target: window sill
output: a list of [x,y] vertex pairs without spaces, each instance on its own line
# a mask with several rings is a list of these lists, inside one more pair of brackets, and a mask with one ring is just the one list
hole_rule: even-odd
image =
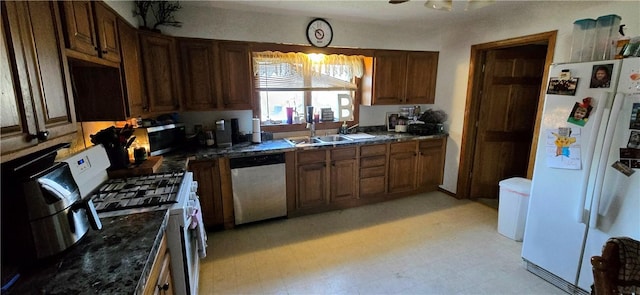
[[[282,132],[301,131],[308,130],[306,127],[306,123],[299,124],[289,124],[267,125],[262,125],[261,128],[262,131],[277,133]],[[342,122],[321,122],[316,124],[316,130],[337,129],[341,128]],[[352,121],[348,121],[347,124],[351,126],[355,123]]]

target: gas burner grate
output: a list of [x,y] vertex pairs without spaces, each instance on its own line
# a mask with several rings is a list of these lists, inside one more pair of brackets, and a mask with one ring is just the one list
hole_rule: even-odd
[[92,199],[98,212],[104,212],[135,208],[156,206],[173,203],[177,203],[178,195],[182,181],[184,177],[184,171],[179,172],[151,174],[149,175],[107,180],[92,197]]

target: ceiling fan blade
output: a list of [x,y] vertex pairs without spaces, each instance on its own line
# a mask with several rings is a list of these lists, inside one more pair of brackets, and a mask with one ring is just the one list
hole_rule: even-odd
[[410,1],[408,0],[389,0],[389,3],[392,4],[399,4],[404,3]]
[[425,6],[433,9],[451,11],[452,9],[452,0],[429,0],[425,2]]

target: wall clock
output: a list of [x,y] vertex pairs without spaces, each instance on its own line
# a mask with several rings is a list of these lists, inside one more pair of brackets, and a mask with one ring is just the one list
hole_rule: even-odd
[[310,44],[316,47],[324,47],[328,46],[331,42],[333,37],[333,33],[332,29],[330,25],[326,20],[320,18],[316,18],[310,22],[307,28],[307,38]]

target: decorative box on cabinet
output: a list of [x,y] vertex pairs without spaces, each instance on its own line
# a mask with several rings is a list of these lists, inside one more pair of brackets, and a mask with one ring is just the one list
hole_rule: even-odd
[[2,1],[0,9],[2,16],[1,32],[2,46],[2,66],[0,70],[7,79],[3,79],[1,103],[3,109],[1,147],[3,162],[64,142],[72,141],[77,129],[74,102],[72,98],[70,78],[66,57],[63,51],[62,26],[60,22],[59,8],[55,2],[41,1]]

